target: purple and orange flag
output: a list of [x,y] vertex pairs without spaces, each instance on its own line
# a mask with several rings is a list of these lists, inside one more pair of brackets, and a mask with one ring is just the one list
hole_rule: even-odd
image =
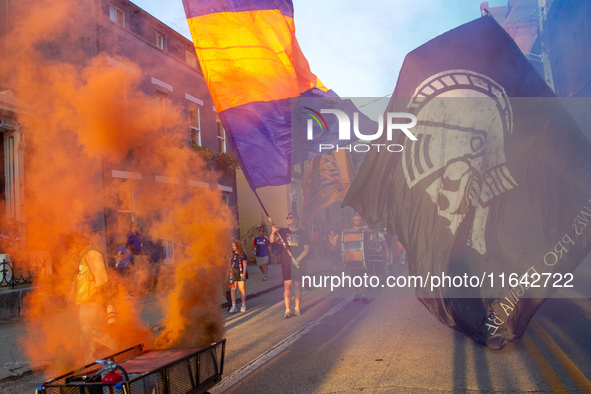
[[262,186],[287,184],[291,182],[291,126],[292,98],[301,97],[335,97],[312,72],[296,40],[293,13],[293,5],[291,1],[182,0],[199,62],[215,106],[219,114],[232,146],[251,188],[255,189]]

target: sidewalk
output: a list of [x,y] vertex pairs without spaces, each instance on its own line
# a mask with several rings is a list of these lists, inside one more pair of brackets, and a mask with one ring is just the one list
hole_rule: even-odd
[[[31,366],[28,359],[18,344],[18,339],[25,335],[25,325],[22,318],[14,318],[10,319],[0,319],[0,384],[33,373],[43,366]],[[281,264],[269,264],[268,269],[267,281],[262,281],[262,273],[256,265],[248,265],[249,278],[246,284],[247,301],[274,290],[283,288],[283,282]],[[150,328],[158,330],[161,313],[157,309],[157,297],[150,295],[138,300],[138,306],[142,308],[141,316]],[[313,258],[308,261],[308,270],[310,274],[316,274],[322,272],[328,273],[332,267],[332,262],[327,258]],[[228,303],[223,301],[221,308],[228,308]],[[279,295],[278,301],[282,299]]]

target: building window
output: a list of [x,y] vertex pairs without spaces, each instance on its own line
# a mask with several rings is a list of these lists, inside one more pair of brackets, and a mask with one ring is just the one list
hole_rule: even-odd
[[168,94],[165,93],[157,89],[156,93],[156,97],[159,103],[159,104],[161,111],[162,126],[161,130],[163,133],[167,133],[166,116],[167,104],[168,98]]
[[189,108],[190,120],[190,127],[191,145],[201,146],[200,122],[200,110],[198,106],[190,104]]
[[124,12],[121,10],[113,6],[109,6],[109,16],[110,20],[122,26],[125,26],[125,21]]
[[135,209],[135,189],[133,181],[123,180],[117,180],[115,183],[117,194],[117,205],[119,234],[126,234],[130,227],[130,223],[136,220]]
[[225,131],[220,119],[218,117],[216,120],[217,132],[218,152],[226,152],[226,136]]
[[154,32],[154,45],[155,45],[162,50],[164,50],[165,46],[165,37],[161,34],[157,32]]
[[186,63],[190,65],[191,67],[196,68],[197,68],[197,58],[195,53],[189,51],[185,51],[186,55]]
[[221,194],[222,201],[227,205],[229,205],[229,193],[223,192]]

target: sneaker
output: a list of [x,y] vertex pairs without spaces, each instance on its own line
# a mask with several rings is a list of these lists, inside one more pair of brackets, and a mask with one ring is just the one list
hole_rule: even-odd
[[300,316],[301,314],[301,313],[299,308],[295,308],[294,312],[294,316]]
[[288,309],[285,311],[284,318],[289,318],[291,316],[291,312],[290,309]]
[[263,281],[267,281],[268,280],[267,277],[263,277],[262,280]]
[[369,300],[365,297],[367,296],[362,296],[361,299],[362,304],[369,304]]
[[246,308],[245,304],[242,304],[240,310],[240,312],[246,312]]
[[353,301],[354,302],[358,302],[360,300],[361,296],[361,294],[360,293],[356,293],[354,298]]
[[235,305],[233,305],[229,311],[229,313],[234,314],[232,313],[237,313],[237,309]]

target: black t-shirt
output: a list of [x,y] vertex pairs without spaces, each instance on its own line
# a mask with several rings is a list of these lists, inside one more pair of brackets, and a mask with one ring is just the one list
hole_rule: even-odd
[[[309,245],[309,241],[307,232],[301,229],[293,231],[288,228],[280,228],[278,231],[281,236],[287,245],[292,254],[293,258],[297,258],[302,254],[305,245]],[[283,258],[282,256],[282,261],[289,262],[290,260],[289,256],[285,248],[282,248]]]

